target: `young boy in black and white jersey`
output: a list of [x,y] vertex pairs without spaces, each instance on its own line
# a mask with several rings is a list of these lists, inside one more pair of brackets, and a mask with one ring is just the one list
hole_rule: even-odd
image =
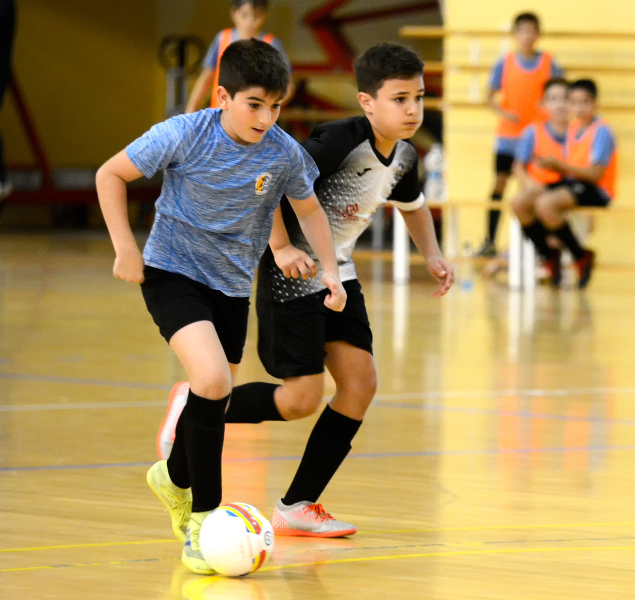
[[[340,272],[348,300],[345,308],[340,314],[323,307],[326,291],[317,276],[321,271],[286,198],[274,220],[273,246],[281,250],[267,249],[259,266],[257,309],[259,324],[258,353],[268,373],[283,380],[282,385],[259,382],[234,387],[225,422],[252,423],[273,420],[294,420],[315,413],[323,396],[325,364],[336,382],[336,392],[313,428],[300,465],[291,486],[274,511],[272,522],[276,535],[339,537],[357,532],[355,526],[333,519],[316,501],[351,449],[351,443],[376,392],[376,374],[372,351],[372,335],[363,296],[351,255],[359,235],[368,227],[375,212],[389,202],[399,209],[418,249],[425,256],[429,270],[440,283],[434,295],[440,297],[448,291],[453,281],[453,268],[441,255],[429,210],[420,191],[417,169],[418,157],[415,148],[407,141],[421,125],[423,117],[423,65],[414,53],[397,45],[381,44],[368,50],[356,63],[355,72],[359,91],[358,99],[366,115],[318,126],[302,145],[314,159],[321,173],[313,187],[329,220]],[[187,384],[174,387],[167,418],[158,436],[159,453],[169,454],[170,438],[169,423],[179,411]]]

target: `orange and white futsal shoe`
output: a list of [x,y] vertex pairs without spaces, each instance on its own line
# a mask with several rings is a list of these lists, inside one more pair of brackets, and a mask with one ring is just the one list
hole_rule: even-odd
[[357,528],[351,524],[339,521],[326,512],[321,504],[317,504],[306,501],[299,502],[289,506],[284,505],[280,499],[275,509],[272,520],[274,534],[278,536],[304,536],[309,537],[332,538],[348,536],[357,532]]
[[173,386],[170,394],[167,411],[163,421],[159,429],[156,442],[158,455],[160,459],[166,460],[170,455],[173,445],[175,437],[175,431],[178,420],[186,404],[190,387],[187,381],[177,383]]

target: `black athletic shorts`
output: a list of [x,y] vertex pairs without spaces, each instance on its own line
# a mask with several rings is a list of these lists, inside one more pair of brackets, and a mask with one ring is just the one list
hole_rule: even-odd
[[513,162],[514,162],[514,156],[509,154],[497,153],[495,156],[495,172],[503,174],[511,174]]
[[596,207],[605,207],[609,204],[610,199],[602,189],[588,182],[567,178],[555,183],[549,184],[545,187],[549,189],[554,189],[560,187],[566,187],[575,196],[577,205],[581,206]]
[[372,334],[360,283],[355,279],[343,283],[347,296],[346,306],[342,312],[336,312],[326,308],[323,303],[328,291],[324,290],[310,295],[286,302],[274,302],[258,297],[256,303],[258,319],[258,349],[260,360],[269,374],[280,379],[316,374],[324,372],[325,343],[332,341],[345,341],[372,354]]
[[161,334],[168,342],[175,333],[185,326],[198,321],[209,321],[213,323],[229,363],[237,364],[241,361],[246,338],[249,307],[249,298],[228,296],[188,277],[145,265],[144,272],[145,281],[140,285],[148,309]]

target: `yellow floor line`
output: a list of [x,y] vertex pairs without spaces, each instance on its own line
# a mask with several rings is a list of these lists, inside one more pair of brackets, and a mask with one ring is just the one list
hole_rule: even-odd
[[[479,556],[503,554],[518,554],[562,552],[616,551],[630,551],[635,550],[635,545],[630,546],[604,546],[570,547],[526,548],[493,549],[489,550],[466,550],[446,552],[433,552],[391,555],[347,558],[288,564],[264,567],[259,571],[264,572],[318,565],[329,565],[360,562],[434,557],[439,558],[457,556]],[[157,562],[163,560],[175,560],[164,558],[162,559],[149,559],[113,561],[89,563],[73,563],[61,565],[49,565],[3,569],[0,569],[0,573],[18,572],[22,571],[52,569],[63,567],[81,567],[131,564],[129,562]]]

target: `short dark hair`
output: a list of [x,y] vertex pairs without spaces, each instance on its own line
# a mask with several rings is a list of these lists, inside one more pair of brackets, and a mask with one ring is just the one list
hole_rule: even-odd
[[236,10],[245,4],[250,4],[253,9],[258,9],[262,10],[266,12],[268,8],[268,0],[231,0],[231,11]]
[[568,92],[570,92],[577,89],[586,91],[594,100],[597,99],[598,93],[597,85],[594,80],[590,79],[579,79],[570,83],[568,88]]
[[280,52],[268,43],[253,38],[248,40],[239,40],[229,45],[221,57],[219,72],[219,85],[224,87],[233,99],[237,92],[253,87],[262,87],[267,93],[278,93],[284,97],[288,87],[290,76],[288,67]]
[[546,81],[543,87],[543,96],[547,91],[548,89],[554,86],[559,85],[564,86],[568,91],[569,87],[569,82],[565,78],[561,77],[554,77]]
[[374,97],[387,79],[409,79],[422,74],[424,64],[415,53],[401,46],[387,43],[381,43],[370,48],[361,56],[357,60],[355,64],[355,75],[358,91],[367,93]]
[[535,13],[525,12],[517,15],[514,21],[514,30],[517,30],[521,23],[526,22],[534,24],[537,31],[540,31],[540,21],[538,17]]

